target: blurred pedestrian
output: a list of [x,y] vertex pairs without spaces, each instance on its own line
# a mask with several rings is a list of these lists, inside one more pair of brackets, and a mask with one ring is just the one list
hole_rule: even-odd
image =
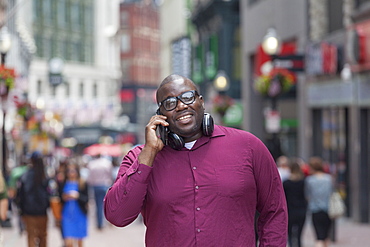
[[276,166],[277,164],[279,174],[282,181],[283,182],[287,179],[289,178],[290,174],[289,162],[289,158],[288,157],[283,155],[284,156],[279,156],[276,161]]
[[47,247],[47,222],[48,224],[47,210],[49,207],[49,199],[50,195],[49,190],[49,180],[46,178],[45,169],[42,156],[40,152],[33,152],[31,156],[31,167],[22,176],[19,181],[19,185],[17,195],[19,206],[23,221],[25,223],[28,240],[28,247]]
[[88,183],[92,188],[94,193],[94,197],[96,209],[96,221],[97,219],[96,225],[99,230],[103,230],[104,222],[103,203],[104,197],[108,189],[112,184],[113,180],[112,175],[113,166],[111,161],[105,157],[98,155],[95,159],[91,160],[88,164],[89,173],[88,178]]
[[[8,195],[11,202],[11,203],[16,199],[17,187],[18,182],[21,177],[29,168],[29,158],[25,155],[21,157],[20,164],[11,170],[8,182]],[[14,206],[14,202],[12,205],[12,209],[13,215],[17,215],[18,219],[18,225],[20,233],[21,234],[22,234],[25,228],[22,218],[17,210],[19,210],[14,207],[18,203],[16,201]]]
[[[1,170],[0,171],[0,220],[6,220],[7,216],[8,206],[8,201],[7,188],[4,177]],[[3,236],[2,229],[0,226],[0,247],[3,247]]]
[[298,159],[292,158],[289,162],[290,176],[283,183],[288,209],[288,239],[289,247],[301,247],[301,237],[306,217],[307,209],[307,202],[305,196],[304,186],[305,182],[305,177],[301,167]]
[[305,193],[308,200],[308,208],[312,215],[312,221],[316,236],[316,240],[315,247],[327,247],[329,240],[329,231],[332,223],[329,217],[328,212],[329,199],[333,191],[333,181],[331,175],[326,173],[325,172],[322,158],[318,157],[311,157],[308,162],[311,170],[311,175],[306,178],[305,185]]
[[74,164],[69,164],[65,171],[65,181],[60,184],[59,191],[60,196],[61,194],[62,208],[62,215],[61,220],[62,234],[64,241],[66,247],[76,247],[74,246],[83,247],[83,240],[87,235],[87,225],[88,199],[89,201],[88,192],[88,187],[86,181],[81,179],[78,166]]

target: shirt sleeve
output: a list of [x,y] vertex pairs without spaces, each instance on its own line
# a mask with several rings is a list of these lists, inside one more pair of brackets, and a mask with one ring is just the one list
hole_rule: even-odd
[[139,214],[143,205],[147,191],[148,183],[152,168],[146,165],[138,163],[138,156],[142,148],[138,147],[129,152],[123,159],[116,179],[113,185],[109,189],[104,200],[104,208],[106,219],[114,225],[121,227],[126,226],[133,222]]
[[272,246],[279,247],[286,247],[287,239],[287,232],[288,218],[286,200],[284,191],[280,177],[277,168],[276,164],[270,153],[264,144],[257,138],[252,144],[252,152],[254,171],[257,190],[257,211],[259,212],[258,223],[259,246],[262,247]]

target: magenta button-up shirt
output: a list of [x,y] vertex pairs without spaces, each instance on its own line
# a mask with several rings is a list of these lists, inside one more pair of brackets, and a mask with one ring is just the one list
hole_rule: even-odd
[[168,146],[158,153],[152,167],[138,163],[138,156],[143,147],[137,147],[130,151],[123,160],[116,181],[105,196],[105,214],[107,219],[116,226],[126,226],[135,220],[141,212],[147,229],[145,239],[147,247],[254,247],[256,241],[255,237],[254,222],[256,211],[259,212],[258,224],[259,246],[285,247],[287,235],[287,208],[283,189],[276,165],[265,145],[257,138],[248,132],[216,125],[211,137],[201,137],[190,150],[184,148],[179,151],[174,150]]

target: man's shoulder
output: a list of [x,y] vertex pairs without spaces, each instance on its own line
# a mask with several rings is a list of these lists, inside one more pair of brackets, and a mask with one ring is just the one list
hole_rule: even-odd
[[234,136],[240,138],[256,138],[253,134],[249,132],[244,130],[231,127],[223,126],[219,125],[215,125],[215,129],[214,133],[217,135]]

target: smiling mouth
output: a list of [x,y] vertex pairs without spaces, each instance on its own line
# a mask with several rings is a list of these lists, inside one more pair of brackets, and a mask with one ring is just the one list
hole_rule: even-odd
[[183,116],[177,119],[177,121],[180,121],[188,119],[192,117],[192,115],[187,115]]

